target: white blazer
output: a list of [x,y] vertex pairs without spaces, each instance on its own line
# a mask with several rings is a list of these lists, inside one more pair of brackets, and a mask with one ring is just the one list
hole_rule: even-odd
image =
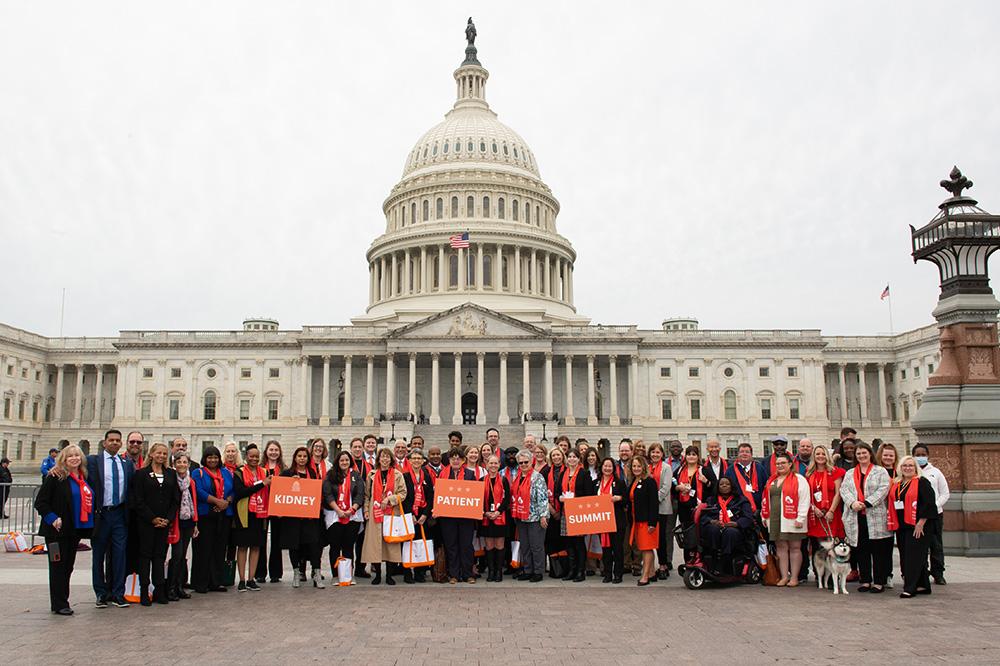
[[[783,506],[770,506],[770,512],[778,511],[781,516],[781,532],[786,533],[806,533],[808,528],[807,525],[807,517],[811,504],[811,500],[809,484],[805,477],[797,473],[795,475],[798,480],[798,506],[797,519],[803,523],[801,528],[795,526],[795,519],[784,517]],[[769,493],[772,483],[764,489],[764,493]],[[772,539],[776,535],[771,535]]]

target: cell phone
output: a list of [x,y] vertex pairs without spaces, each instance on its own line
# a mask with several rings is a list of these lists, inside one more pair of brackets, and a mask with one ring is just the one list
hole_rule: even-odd
[[61,553],[60,546],[58,542],[51,542],[47,544],[49,557],[50,561],[55,562],[61,561]]

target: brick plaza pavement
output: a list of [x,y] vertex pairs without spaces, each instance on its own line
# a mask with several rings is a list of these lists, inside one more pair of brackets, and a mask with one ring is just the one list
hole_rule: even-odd
[[749,587],[688,591],[676,577],[640,590],[628,575],[624,585],[610,586],[593,579],[580,584],[558,582],[457,585],[422,584],[373,587],[364,580],[352,588],[292,589],[287,583],[267,584],[259,593],[211,593],[165,606],[95,609],[90,588],[90,552],[80,553],[71,598],[76,615],[68,619],[49,614],[44,557],[0,553],[0,631],[7,663],[191,663],[197,653],[202,664],[242,660],[249,664],[310,662],[364,664],[464,664],[520,663],[573,664],[727,663],[740,664],[831,661],[858,663],[1000,663],[1000,561],[951,559],[950,585],[936,588],[933,596],[904,601],[895,594],[835,596],[811,586],[792,589]]

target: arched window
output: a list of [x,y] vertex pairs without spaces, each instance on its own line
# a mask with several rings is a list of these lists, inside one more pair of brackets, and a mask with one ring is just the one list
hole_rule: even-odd
[[490,200],[488,196],[483,196],[483,218],[490,218]]
[[485,140],[481,140],[480,147],[480,152],[481,152],[485,153],[487,149],[486,145]]
[[203,419],[207,421],[212,421],[216,419],[216,415],[217,397],[215,392],[209,389],[204,396],[204,400]]
[[499,219],[505,219],[505,200],[502,196],[498,200],[498,211],[497,211]]
[[449,287],[453,288],[458,286],[458,258],[457,254],[451,254],[449,257]]
[[732,390],[727,390],[724,394],[723,398],[724,402],[724,418],[727,420],[737,420],[737,401],[735,392]]
[[498,150],[498,147],[495,141],[492,144],[492,150],[493,154],[497,154]]
[[536,205],[535,210],[535,220],[536,226],[540,226],[541,221],[540,218],[540,206]]
[[441,220],[443,217],[444,206],[442,198],[437,198],[436,203],[436,219]]
[[438,151],[438,148],[437,143],[435,143],[432,150],[432,156],[436,156]]
[[401,226],[405,228],[406,222],[406,209],[405,204],[400,207],[401,215]]
[[476,261],[471,251],[467,251],[465,256],[467,272],[465,283],[467,288],[468,287],[476,284]]
[[508,156],[509,156],[509,152],[508,147],[505,143],[503,146],[503,153],[505,157]]
[[493,259],[491,255],[487,254],[483,258],[483,274],[482,279],[484,287],[493,287]]
[[467,149],[470,154],[474,151],[474,144],[472,140],[470,140],[467,145]]
[[443,154],[448,154],[450,145],[446,140],[443,145]]
[[423,158],[426,159],[428,154],[428,149],[425,145],[425,147],[423,151]]
[[415,224],[417,220],[417,208],[416,203],[412,203],[411,206],[411,224]]
[[439,272],[440,274],[440,260],[438,256],[434,256],[432,260],[432,285],[435,290],[440,288]]
[[474,196],[467,196],[466,216],[470,218],[474,216]]
[[505,255],[501,260],[501,287],[505,289],[509,288],[508,269],[508,259]]
[[513,221],[518,221],[519,217],[519,203],[516,199],[512,201],[512,217]]
[[451,200],[451,218],[457,218],[459,215],[459,202],[458,197],[453,196]]
[[517,159],[519,158],[518,151],[517,147],[515,146],[513,149],[513,154],[515,159]]
[[429,202],[425,198],[422,202],[422,220],[425,222],[429,220]]
[[530,203],[525,202],[524,207],[524,212],[525,222],[530,225],[531,222],[531,210]]
[[456,153],[462,152],[461,151],[461,141],[458,139],[456,139],[454,149]]

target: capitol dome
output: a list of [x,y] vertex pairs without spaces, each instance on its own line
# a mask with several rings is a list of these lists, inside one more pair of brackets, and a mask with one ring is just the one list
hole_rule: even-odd
[[560,204],[541,178],[534,154],[520,135],[499,120],[486,101],[485,88],[489,73],[478,60],[476,47],[470,41],[464,61],[453,74],[456,84],[456,101],[444,120],[427,131],[407,154],[401,178],[384,202],[385,232],[374,240],[367,253],[370,275],[369,307],[356,323],[407,323],[470,302],[528,321],[558,324],[584,324],[590,320],[577,314],[573,302],[573,267],[577,256],[570,242],[555,230]]

